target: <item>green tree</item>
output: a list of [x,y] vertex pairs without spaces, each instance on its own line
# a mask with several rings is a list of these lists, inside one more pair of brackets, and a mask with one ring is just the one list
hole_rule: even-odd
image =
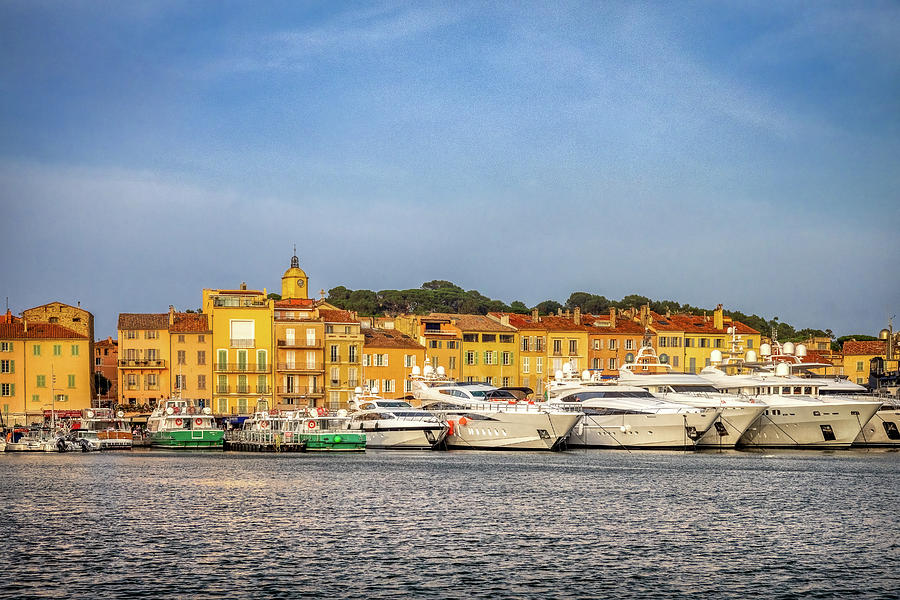
[[558,302],[554,300],[545,300],[537,305],[536,307],[541,315],[557,314],[558,310],[563,308],[563,305]]

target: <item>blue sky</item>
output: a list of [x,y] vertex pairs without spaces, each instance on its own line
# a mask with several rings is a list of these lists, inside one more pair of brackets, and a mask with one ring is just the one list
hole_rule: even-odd
[[192,2],[51,2],[0,0],[0,238],[4,255],[0,281],[14,313],[56,299],[94,311],[98,337],[114,334],[118,312],[156,312],[199,307],[202,289],[248,286],[278,291],[295,242],[312,288],[404,289],[442,278],[507,302],[563,301],[575,290],[617,298],[633,293],[710,307],[716,305],[841,333],[876,333],[900,307],[900,235],[900,4],[885,2],[470,3]]

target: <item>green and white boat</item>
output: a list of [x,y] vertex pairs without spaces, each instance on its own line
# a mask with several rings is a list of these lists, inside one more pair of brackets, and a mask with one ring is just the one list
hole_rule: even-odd
[[179,449],[223,449],[224,431],[216,425],[209,407],[200,408],[195,406],[192,400],[179,398],[170,398],[158,405],[146,423],[151,437],[151,446],[156,447]]
[[338,415],[330,415],[322,408],[309,408],[305,416],[302,412],[297,412],[285,421],[283,434],[285,439],[291,439],[295,442],[305,443],[305,451],[346,452],[365,451],[366,445],[366,433],[359,431],[353,431],[347,429],[350,420],[345,411],[339,411]]

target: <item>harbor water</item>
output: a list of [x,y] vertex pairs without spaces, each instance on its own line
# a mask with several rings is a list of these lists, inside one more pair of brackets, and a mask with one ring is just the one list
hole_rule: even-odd
[[205,452],[136,451],[119,453],[0,455],[3,516],[0,527],[4,548],[0,598],[399,598],[897,598],[900,594],[900,453],[888,451],[680,453],[676,452],[575,451],[560,453],[470,452],[368,452],[356,455],[268,454]]

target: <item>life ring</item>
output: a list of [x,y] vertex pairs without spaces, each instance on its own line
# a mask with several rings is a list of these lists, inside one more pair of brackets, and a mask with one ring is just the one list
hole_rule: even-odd
[[196,418],[194,422],[196,426],[201,426],[203,422],[201,418]]
[[181,408],[177,406],[173,409],[174,414],[180,414],[181,410]]
[[315,429],[316,427],[316,422],[313,420],[309,420],[307,423],[307,427],[310,429]]
[[178,427],[181,427],[183,423],[182,419],[181,418],[177,418],[175,421],[175,425]]
[[321,417],[323,416],[327,416],[327,410],[323,407],[316,407],[317,415]]
[[269,422],[267,421],[261,421],[260,423],[260,427],[264,429],[269,427]]

